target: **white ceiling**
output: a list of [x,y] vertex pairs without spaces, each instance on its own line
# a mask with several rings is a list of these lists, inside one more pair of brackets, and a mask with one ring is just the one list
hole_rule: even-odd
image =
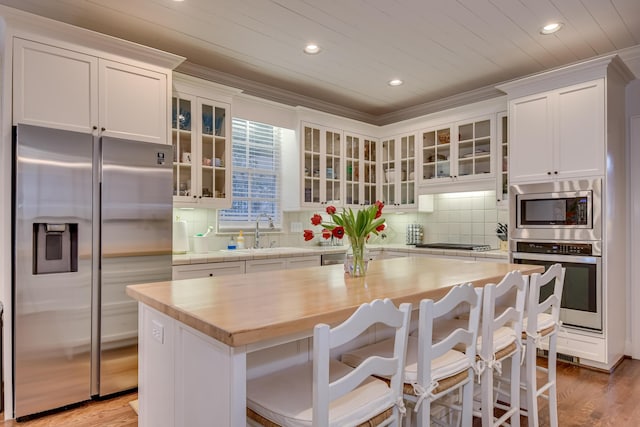
[[[185,0],[181,2],[170,0],[0,0],[5,5],[184,56],[188,59],[179,70],[243,89],[248,93],[295,105],[303,105],[378,124],[421,114],[433,103],[443,99],[479,99],[497,96],[493,84],[615,51],[632,52],[632,61],[640,59],[640,0]],[[564,22],[564,29],[555,35],[539,35],[539,28],[552,19]],[[312,40],[324,49],[317,56],[303,54],[303,46]],[[386,85],[390,78],[402,78],[406,84],[396,88]]]

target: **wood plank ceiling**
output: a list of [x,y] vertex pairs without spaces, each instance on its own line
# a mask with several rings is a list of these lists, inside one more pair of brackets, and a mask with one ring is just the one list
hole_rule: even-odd
[[[640,0],[183,0],[0,0],[2,4],[188,57],[183,71],[243,89],[248,93],[295,105],[303,105],[378,124],[423,114],[430,103],[465,94],[467,99],[492,97],[498,94],[493,85],[522,76],[600,55],[631,48],[635,53],[640,43]],[[564,29],[553,35],[540,35],[539,29],[552,20],[564,22]],[[302,48],[308,41],[321,45],[322,53],[312,56],[304,54]],[[404,86],[390,87],[387,83],[392,77],[404,80]]]

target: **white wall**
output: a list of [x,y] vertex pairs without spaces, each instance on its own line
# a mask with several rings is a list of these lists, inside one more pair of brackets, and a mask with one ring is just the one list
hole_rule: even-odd
[[629,228],[631,233],[628,263],[630,270],[630,281],[627,291],[627,343],[626,354],[631,354],[633,358],[640,359],[640,311],[634,308],[640,306],[640,266],[637,262],[640,257],[640,79],[636,79],[627,86],[626,93],[626,115],[629,126],[627,134],[629,139],[628,150],[629,163],[627,169],[629,174],[628,178],[629,204]]

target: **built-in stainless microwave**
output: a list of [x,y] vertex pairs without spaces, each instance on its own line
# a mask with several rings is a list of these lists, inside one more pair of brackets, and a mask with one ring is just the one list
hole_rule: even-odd
[[580,241],[598,241],[602,239],[601,212],[601,179],[595,180],[578,180],[543,183],[514,185],[510,186],[510,212],[512,228],[510,238],[515,239],[535,239]]

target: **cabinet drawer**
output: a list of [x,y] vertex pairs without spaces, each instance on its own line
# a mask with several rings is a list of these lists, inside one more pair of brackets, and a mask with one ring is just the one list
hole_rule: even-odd
[[173,267],[173,280],[209,277],[214,277],[245,273],[245,261],[235,261],[233,262],[211,263],[203,264],[176,266]]
[[286,259],[286,268],[289,269],[312,267],[320,266],[321,264],[320,256],[307,256],[303,257],[299,257],[291,258]]
[[273,259],[269,259],[251,260],[246,261],[246,273],[261,272],[278,270],[282,270],[286,269],[287,264],[286,259],[282,258],[277,258]]

